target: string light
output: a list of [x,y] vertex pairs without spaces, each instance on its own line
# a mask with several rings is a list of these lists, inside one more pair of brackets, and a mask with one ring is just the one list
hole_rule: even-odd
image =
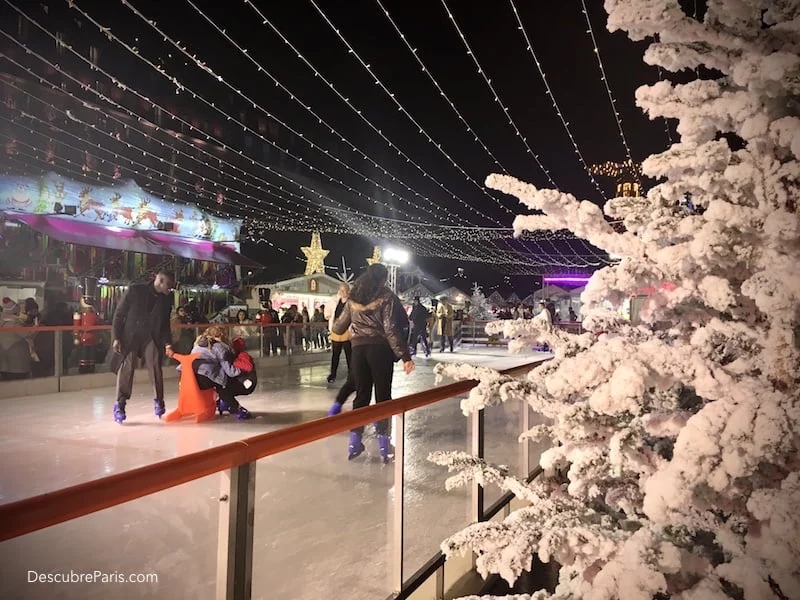
[[375,1],[384,13],[387,19],[393,27],[398,35],[412,54],[420,67],[421,71],[429,78],[436,88],[441,96],[445,100],[461,122],[465,126],[466,130],[482,148],[495,164],[504,174],[508,174],[508,170],[504,167],[469,124],[460,112],[421,59],[416,48],[412,47],[407,38],[400,29],[380,0]]
[[546,92],[556,113],[560,120],[573,146],[574,151],[585,171],[596,188],[601,195],[604,201],[608,200],[600,185],[594,177],[590,170],[588,165],[585,160],[570,129],[569,125],[557,103],[542,66],[533,48],[533,45],[524,26],[516,6],[513,0],[509,0],[512,9],[518,24],[518,29],[523,35],[527,49],[533,59],[545,87]]
[[[52,171],[56,161],[62,161],[76,168],[61,167],[62,170],[70,174],[85,178],[85,174],[81,171],[77,162],[60,156],[53,156],[54,163],[45,163],[48,167],[40,169],[43,175],[50,171]],[[22,166],[25,173],[28,174],[33,171],[30,164],[18,159],[18,155],[32,160],[35,162],[42,162],[39,158],[34,155],[16,150],[14,154],[5,156],[7,160],[19,162]],[[0,137],[22,145],[36,152],[37,148],[29,144],[20,141],[5,134],[0,131]],[[115,180],[97,171],[96,179],[102,184],[104,179],[111,179],[108,183],[113,186]],[[260,240],[266,242],[281,253],[288,254],[288,251],[266,239]],[[11,175],[10,171],[6,170],[6,174]],[[299,260],[303,259],[299,256],[295,256]]]
[[[34,54],[38,58],[51,66],[51,68],[55,67],[58,71],[67,76],[81,86],[81,88],[88,91],[89,90],[94,91],[88,86],[79,82],[70,76],[59,69],[51,63],[39,55],[32,52],[23,46],[22,47],[30,54]],[[142,100],[146,101],[151,104],[154,108],[158,108],[166,113],[171,115],[174,118],[178,118],[168,111],[157,105],[148,99],[142,96],[134,91],[131,92],[139,96]],[[297,185],[303,189],[308,189],[310,192],[315,194],[320,197],[324,197],[324,195],[320,194],[314,190],[312,190],[301,184],[299,184],[290,178],[284,176],[282,177],[286,179]],[[111,103],[123,110],[126,110],[122,106],[114,102],[110,99],[106,97],[101,94],[97,94],[101,99]],[[120,83],[107,73],[96,67],[90,65],[94,70],[102,72],[106,76],[114,82],[120,85]],[[143,118],[137,115],[131,111],[124,111],[126,112],[135,118],[139,117],[137,118],[140,122],[144,120]],[[190,124],[180,119],[179,120],[188,126],[191,130],[196,131],[201,131]],[[46,33],[52,37],[52,34],[51,34],[34,21],[35,26],[36,25]],[[465,236],[463,232],[459,234],[459,240],[463,240]],[[431,235],[431,231],[430,230],[424,231],[424,235],[429,236]],[[69,50],[74,53],[81,58],[79,54],[77,54],[70,46]],[[162,129],[154,125],[151,126],[157,130],[162,131]],[[177,139],[181,139],[176,134],[172,133],[170,134]],[[224,162],[216,157],[212,157],[221,163]],[[222,144],[223,149],[227,149],[227,145]],[[528,260],[527,255],[520,253],[521,255],[526,257],[525,260]],[[248,175],[252,176],[252,174],[239,170]],[[243,180],[239,180],[243,183],[247,184],[249,183]],[[206,134],[207,139],[212,137]],[[164,146],[163,142],[158,142],[163,146]],[[279,176],[283,175],[279,173],[275,174]],[[469,228],[467,228],[463,231],[469,231]],[[9,4],[16,9],[11,3],[7,2]],[[194,160],[197,160],[193,158],[195,157],[188,156]],[[7,33],[7,37],[11,37]],[[391,222],[391,220],[387,220],[387,222]],[[44,80],[40,77],[39,78],[40,80]],[[54,85],[53,87],[55,90],[56,88]],[[239,153],[241,156],[242,154],[240,151]],[[254,164],[256,162],[251,160]],[[126,86],[124,89],[128,89]],[[260,199],[258,203],[261,203]],[[219,143],[218,140],[214,139]],[[23,16],[28,16],[23,14]],[[31,71],[28,69],[29,73]],[[225,164],[230,164],[229,162]],[[339,203],[340,207],[342,205]],[[19,9],[17,9],[20,13]],[[74,96],[71,97],[75,98]],[[88,62],[89,61],[83,61]]]
[[[72,1],[69,5],[94,25],[111,40],[115,41],[131,53],[164,77],[181,91],[186,91],[191,94],[193,98],[198,100],[244,130],[280,151],[331,181],[340,185],[351,193],[375,204],[381,204],[387,209],[396,211],[411,218],[420,218],[415,215],[389,205],[354,188],[343,181],[331,175],[292,153],[248,126],[240,120],[227,113],[205,98],[182,83],[175,77],[170,75],[162,68],[140,54],[137,49],[122,40],[112,32],[110,28],[102,25],[85,12]],[[233,87],[227,86],[249,102],[255,109],[256,104]],[[151,21],[145,21],[160,33],[164,35]],[[343,205],[327,197],[322,196],[342,208]],[[295,132],[301,139],[305,139],[304,134]],[[219,82],[225,82],[220,76],[216,76]],[[206,72],[211,72],[209,68],[205,67]],[[243,152],[237,151],[240,155],[244,156]],[[148,103],[153,104],[151,100],[147,99]]]
[[[117,159],[123,159],[146,170],[142,172],[133,167],[133,172],[146,178],[155,183],[177,187],[178,183],[184,184],[187,192],[191,195],[194,190],[194,186],[186,181],[173,176],[169,182],[163,181],[158,181],[148,174],[149,167],[130,158],[122,156],[100,145],[93,145],[92,147],[112,155]],[[74,116],[69,120],[83,124],[108,137],[119,144],[124,144],[127,148],[132,149],[145,156],[149,156],[163,163],[165,159],[149,152],[129,142],[119,140],[111,134],[95,127],[78,119]],[[90,142],[51,123],[46,122],[29,113],[22,113],[23,117],[36,121],[44,126],[85,143],[91,144]],[[268,202],[266,203],[278,209],[282,213],[272,213],[264,208],[259,211],[281,218],[289,217],[307,220],[306,214],[301,212],[281,207]],[[42,100],[37,98],[28,92],[9,82],[9,86],[25,94],[32,99],[47,104]],[[86,152],[81,149],[59,140],[61,144],[78,152]],[[35,133],[45,138],[52,137],[35,129],[30,129],[30,133]],[[253,214],[259,214],[249,205],[243,204]],[[192,174],[190,170],[176,164],[175,167]],[[66,113],[52,105],[53,111]],[[4,120],[20,125],[14,121],[0,116]],[[245,193],[248,198],[256,200]],[[100,159],[104,164],[106,159]],[[226,191],[234,191],[227,188]]]
[[480,64],[465,37],[454,16],[448,6],[446,0],[440,0],[451,22],[459,35],[468,55],[474,63],[479,73],[482,77],[490,90],[496,103],[500,106],[518,138],[522,141],[528,154],[533,157],[536,163],[545,175],[548,181],[554,188],[558,187],[553,180],[549,171],[545,168],[537,154],[534,152],[528,143],[527,138],[523,136],[516,124],[512,118],[508,109],[499,97],[493,85]]
[[[313,70],[314,76],[326,84],[333,93],[349,107],[361,120],[384,140],[387,144],[391,148],[408,163],[414,166],[420,173],[439,187],[453,199],[473,212],[477,211],[465,202],[437,179],[430,174],[413,159],[398,147],[358,109],[322,74],[314,66],[263,13],[249,0],[245,0],[245,4],[249,5],[259,16],[262,20],[262,24],[269,26],[309,69]],[[497,223],[497,221],[478,212],[483,218]],[[210,21],[202,12],[196,9],[203,16]]]
[[[125,85],[102,69],[93,65],[68,45],[64,45],[64,47],[88,64],[96,71],[102,73],[117,85],[129,91],[144,101],[187,126],[192,130],[198,131],[214,142],[221,145],[224,149],[228,149],[225,144],[209,134],[203,132],[186,121]],[[320,198],[327,200],[341,208],[328,208],[329,211],[348,213],[349,218],[370,217],[370,215],[349,209],[337,201],[315,190],[296,181],[289,176],[277,171],[268,165],[263,164],[246,157],[239,150],[238,154],[254,164],[258,164],[271,173],[286,180]],[[141,122],[147,120],[85,84],[84,84],[65,72],[56,65],[23,45],[6,32],[2,31],[5,36],[13,41],[31,55],[37,58],[66,77],[77,83],[82,89],[92,92],[101,99],[126,112]],[[7,0],[6,2],[46,34],[55,40],[58,38]],[[244,173],[262,181],[268,185],[274,185],[256,176],[238,169]],[[314,202],[297,195],[315,208]],[[154,128],[161,131],[167,131],[153,124],[149,124]],[[34,74],[41,81],[47,80]],[[229,166],[236,168],[236,166],[226,162]],[[172,134],[176,139],[180,139],[176,134]],[[221,162],[225,162],[208,154]],[[51,83],[52,88],[58,88]],[[282,190],[282,186],[275,186]],[[29,73],[31,69],[26,69]]]
[[608,177],[617,180],[640,181],[642,174],[642,168],[641,163],[635,163],[632,159],[628,159],[622,162],[617,162],[609,161],[591,166],[592,172],[596,175]]
[[611,90],[606,74],[599,49],[586,5],[585,0],[581,0],[582,8],[588,27],[587,32],[590,36],[601,74],[601,79],[603,82],[608,96],[618,129],[620,137],[624,146],[628,160],[632,163],[634,162],[632,156],[622,125],[622,119],[617,109],[616,102]]
[[[193,4],[193,6],[198,12],[202,16],[207,20],[219,31],[227,38],[232,42],[235,44],[235,41],[234,43],[232,39],[231,41],[228,35],[226,34],[215,25],[212,21],[195,6]],[[381,234],[386,235],[387,233],[384,229]],[[238,47],[240,51],[242,51],[244,50],[237,45],[237,49]],[[290,43],[284,37],[283,39],[288,43]],[[496,222],[497,222],[496,220],[492,219],[493,220]],[[161,33],[159,29],[159,33]],[[309,62],[308,64],[311,66]],[[111,31],[107,32],[110,33],[110,32]],[[280,33],[279,31],[278,33]],[[190,3],[191,5],[191,2]],[[138,57],[138,54],[137,55]],[[312,67],[313,69],[313,66]],[[460,202],[460,199],[459,200]]]
[[[348,49],[348,53],[354,56],[359,63],[373,79],[375,83],[395,105],[400,112],[414,125],[420,135],[441,154],[471,183],[487,197],[497,204],[508,214],[514,215],[516,214],[493,196],[458,164],[447,151],[442,148],[442,144],[435,141],[415,118],[409,113],[396,96],[381,80],[375,73],[369,64],[363,59],[322,10],[315,0],[309,1],[326,23]],[[483,214],[475,208],[471,209],[478,214]]]
[[[84,125],[95,131],[98,131],[118,142],[124,144],[129,148],[134,148],[144,154],[148,152],[127,142],[123,142],[111,134],[98,128],[93,124],[85,123],[79,119],[74,115],[68,115],[70,120]],[[54,84],[48,80],[32,72],[31,70],[24,67],[14,60],[7,57],[9,61],[30,73],[41,81],[49,84],[53,90],[59,93],[65,93],[78,103],[87,104]],[[293,196],[298,200],[309,204],[311,209],[325,215],[315,202],[310,201],[304,197],[287,190],[284,190],[282,186],[278,186],[262,179],[263,183],[269,187],[273,187]],[[154,139],[146,133],[139,130],[114,117],[113,115],[107,114],[106,117],[121,124],[127,129],[135,131],[143,135],[149,139],[160,143],[163,148],[164,143]],[[274,207],[280,211],[287,211],[290,215],[296,211],[279,206],[259,198],[255,198],[247,194],[238,192],[256,201],[260,204],[266,204]],[[173,147],[170,148],[192,160],[198,160],[192,156]],[[243,206],[253,214],[257,214],[255,208],[243,203]],[[29,52],[34,56],[44,61],[48,66],[53,64],[33,52]],[[37,98],[28,92],[17,87],[10,83],[9,85],[21,91],[30,97]],[[201,164],[222,174],[222,171],[207,163],[201,163]],[[182,167],[179,165],[174,165],[178,167],[194,176],[193,171]],[[57,68],[57,70],[70,79],[75,80],[73,77]],[[131,113],[132,117],[142,121],[143,119],[138,115]],[[152,154],[150,155],[164,163],[164,159]],[[234,191],[226,186],[222,186],[226,192]],[[235,176],[231,177],[246,184],[248,183]],[[67,113],[58,109],[53,106],[52,108],[59,112]],[[352,215],[352,218],[358,218],[358,215]],[[210,157],[215,158],[214,156],[206,152]],[[260,186],[256,189],[264,191]],[[9,37],[7,33],[2,31],[3,34]],[[327,209],[334,212],[337,209]],[[306,218],[302,213],[298,213],[305,218]],[[273,194],[269,193],[274,197],[278,197]],[[260,208],[257,210],[264,210]]]
[[[670,146],[673,144],[673,139],[671,134],[669,122],[667,117],[663,117],[664,126],[666,135]],[[661,66],[657,66],[657,70],[658,76],[659,81],[664,81],[663,70]]]
[[[421,226],[410,222],[398,224],[395,220],[376,217],[375,222],[369,225],[369,230],[361,230],[351,227],[330,227],[329,231],[362,235],[373,234],[377,231],[382,237],[397,239],[411,238],[424,239],[482,241],[486,242],[507,238],[511,236],[513,232],[510,228],[481,228],[465,226],[449,226],[431,225]],[[295,221],[287,225],[278,227],[279,230],[290,231],[307,231],[310,225],[301,221]],[[544,232],[547,238],[539,237],[548,241],[559,240],[569,240],[570,236],[561,233]],[[63,142],[58,143],[77,151],[82,152],[79,148]],[[54,128],[75,138],[86,141],[59,128]],[[49,136],[35,130],[30,131],[45,138]],[[20,142],[35,151],[37,147]],[[187,183],[182,180],[175,178],[176,182]],[[0,116],[4,121],[13,122],[4,117]],[[114,154],[109,150],[101,148],[107,153]],[[57,157],[71,164],[70,160]],[[497,253],[489,258],[498,258]],[[113,181],[114,177],[106,176]],[[281,215],[273,215],[281,219]],[[137,163],[126,158],[133,164]],[[98,180],[102,173],[98,173]],[[79,177],[82,173],[76,173]],[[104,159],[100,160],[105,163]]]
[[[426,201],[433,207],[445,212],[444,217],[403,197],[352,167],[329,150],[318,145],[301,132],[296,130],[237,89],[216,73],[205,63],[201,61],[184,46],[166,35],[153,21],[149,20],[126,0],[121,2],[189,59],[219,82],[248,102],[254,109],[258,110],[315,149],[367,182],[371,183],[394,198],[417,208],[437,218],[452,221],[452,216],[429,199],[401,181],[384,167],[361,150],[312,109],[310,105],[305,104],[266,69],[253,58],[251,54],[214,23],[210,21],[213,26],[251,62],[255,65],[258,71],[269,78],[294,101],[310,114],[322,125],[385,175],[404,186],[407,190]],[[396,208],[383,204],[395,211]],[[412,215],[419,220],[423,218]]]
[[[544,166],[538,156],[532,149],[511,116],[509,111],[500,98],[482,66],[481,65],[452,13],[448,7],[446,0],[440,0],[448,16],[456,31],[460,37],[468,56],[471,58],[477,69],[493,96],[496,103],[500,106],[513,129],[525,146],[528,153],[532,156],[539,167],[544,173],[549,182],[554,188],[558,187],[552,178],[549,172]],[[537,247],[537,250],[542,250],[537,244],[533,244]]]

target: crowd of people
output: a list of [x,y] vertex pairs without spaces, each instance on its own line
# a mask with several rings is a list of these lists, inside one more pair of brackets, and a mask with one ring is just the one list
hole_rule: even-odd
[[494,318],[499,320],[522,319],[532,319],[542,314],[546,310],[552,323],[576,323],[578,320],[578,316],[570,304],[563,315],[554,302],[545,300],[539,302],[538,308],[521,304],[518,304],[493,311]]

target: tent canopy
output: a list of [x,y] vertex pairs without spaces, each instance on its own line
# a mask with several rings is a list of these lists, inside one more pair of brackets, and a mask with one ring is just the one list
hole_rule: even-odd
[[217,242],[180,237],[165,232],[137,230],[79,221],[67,216],[43,215],[7,212],[6,218],[23,224],[56,240],[66,243],[158,255],[166,255],[217,263],[254,267],[263,266],[247,258],[238,252],[238,242]]
[[537,301],[542,299],[546,300],[559,298],[569,296],[568,292],[562,288],[552,285],[545,285],[542,289],[535,292],[532,295]]

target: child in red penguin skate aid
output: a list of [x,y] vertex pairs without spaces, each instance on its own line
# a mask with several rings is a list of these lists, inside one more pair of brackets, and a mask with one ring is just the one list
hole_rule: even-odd
[[[254,361],[251,355],[246,351],[245,342],[240,336],[231,341],[231,348],[235,356],[232,365],[241,371],[240,375],[230,378],[226,387],[232,396],[240,396],[252,394],[256,387],[257,383],[257,375]],[[221,397],[217,402],[218,410],[221,416],[225,411],[232,412]]]

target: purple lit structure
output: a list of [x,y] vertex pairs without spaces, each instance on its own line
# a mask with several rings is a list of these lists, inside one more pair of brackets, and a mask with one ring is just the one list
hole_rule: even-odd
[[560,275],[556,276],[544,276],[542,281],[546,284],[568,283],[573,284],[586,284],[589,280],[591,276],[587,275]]

